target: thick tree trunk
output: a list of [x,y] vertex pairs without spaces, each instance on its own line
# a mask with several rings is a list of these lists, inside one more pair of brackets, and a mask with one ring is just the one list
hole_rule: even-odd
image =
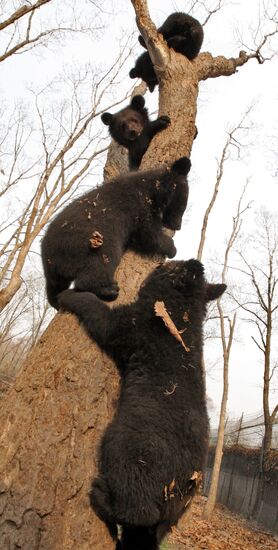
[[[88,494],[90,483],[96,472],[96,451],[100,436],[112,415],[118,386],[118,379],[115,368],[111,362],[88,338],[73,316],[58,314],[28,358],[14,386],[1,402],[0,467],[0,530],[1,550],[20,548],[24,550],[40,549],[47,550],[79,549],[109,550],[114,547],[104,526],[95,516],[89,506]],[[171,119],[171,126],[155,137],[143,161],[143,168],[156,166],[161,162],[173,161],[181,156],[190,155],[195,129],[196,104],[199,80],[235,72],[237,60],[226,60],[221,57],[221,64],[213,64],[213,58],[207,53],[192,63],[183,56],[167,49],[167,64],[160,69],[160,115],[167,114]],[[129,253],[124,257],[118,270],[118,279],[121,290],[117,303],[133,301],[141,283],[156,264],[156,260],[147,260]],[[115,176],[117,169],[106,169],[106,174]],[[248,61],[240,58],[238,64]]]
[[[104,526],[95,516],[89,506],[88,494],[92,477],[96,474],[96,449],[101,434],[113,412],[118,386],[118,379],[115,368],[111,362],[88,338],[74,316],[67,314],[57,314],[38,344],[30,354],[14,386],[1,403],[0,425],[2,430],[0,449],[1,478],[0,487],[0,511],[1,515],[0,532],[1,550],[20,548],[25,550],[38,549],[109,549],[113,546]],[[132,272],[132,292],[136,293],[143,275],[153,267],[153,261],[140,259],[140,271],[130,269],[138,259],[128,253],[123,260],[119,277],[120,285],[123,290]],[[127,292],[122,292],[122,302],[126,301],[131,292],[130,285]]]
[[[0,467],[1,471],[0,500],[0,530],[1,550],[19,547],[25,550],[38,549],[52,550],[77,549],[109,550],[113,545],[104,525],[98,520],[89,506],[88,493],[91,481],[96,473],[96,450],[101,435],[113,413],[118,384],[118,376],[112,363],[88,338],[74,316],[67,314],[57,314],[38,344],[30,354],[14,386],[1,402],[0,424],[1,428]],[[156,166],[160,162],[171,161],[190,152],[194,134],[197,86],[192,86],[190,71],[178,77],[177,72],[164,84],[160,99],[161,113],[168,114],[172,119],[172,126],[157,136],[144,160],[144,167]],[[145,259],[128,252],[123,259],[118,270],[118,279],[121,290],[117,303],[133,301],[142,281],[158,262],[153,259]],[[110,173],[116,173],[115,167],[110,168]],[[190,63],[184,60],[186,67],[190,68]]]

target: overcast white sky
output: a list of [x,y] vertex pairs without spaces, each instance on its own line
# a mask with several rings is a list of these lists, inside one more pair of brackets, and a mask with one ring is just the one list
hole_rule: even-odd
[[[271,152],[277,148],[278,124],[277,89],[278,59],[259,65],[256,60],[252,60],[231,77],[222,77],[201,83],[197,119],[199,133],[192,150],[192,170],[189,177],[190,191],[189,207],[184,217],[184,227],[175,237],[179,260],[196,256],[198,245],[202,218],[214,184],[217,164],[226,136],[226,130],[236,125],[248,107],[254,103],[254,107],[249,117],[250,129],[241,137],[246,146],[242,152],[242,160],[236,160],[236,156],[228,163],[216,208],[211,217],[206,248],[203,261],[208,273],[215,268],[215,257],[221,258],[225,240],[228,236],[239,196],[246,179],[251,178],[245,201],[253,200],[252,210],[248,212],[244,226],[245,232],[253,227],[253,212],[262,205],[272,209],[277,209],[277,157]],[[134,13],[130,0],[106,0],[102,5],[109,11],[113,5],[118,15],[108,16],[104,13],[102,18],[110,23],[101,40],[93,42],[86,37],[77,36],[61,49],[40,50],[40,54],[29,53],[12,58],[0,65],[0,95],[5,97],[9,94],[10,101],[20,98],[29,98],[26,89],[30,84],[37,86],[47,82],[58,74],[66,66],[68,70],[74,64],[96,63],[103,66],[111,64],[118,50],[118,39],[136,30]],[[243,410],[247,413],[262,410],[262,367],[259,356],[251,339],[250,329],[241,325],[237,333],[237,342],[232,351],[230,375],[229,415],[240,415]],[[205,27],[205,36],[202,51],[209,51],[214,55],[236,56],[242,47],[238,42],[237,32],[243,33],[247,45],[252,45],[251,31],[263,6],[263,0],[239,0],[229,3],[214,16]],[[177,10],[186,12],[191,2],[180,0],[149,0],[150,13],[155,23],[159,26],[171,12]],[[208,393],[218,408],[221,396],[221,350],[212,353],[219,356],[219,368],[209,369],[207,380]],[[123,70],[123,80],[115,93],[120,98],[123,91],[129,90],[131,83],[128,73],[135,59],[143,50],[137,45],[133,57]],[[157,109],[157,94],[146,93],[146,103],[152,113]],[[41,16],[45,17],[52,10],[51,6],[41,9]],[[195,11],[194,15],[204,21],[205,13]],[[211,363],[207,348],[207,362]]]

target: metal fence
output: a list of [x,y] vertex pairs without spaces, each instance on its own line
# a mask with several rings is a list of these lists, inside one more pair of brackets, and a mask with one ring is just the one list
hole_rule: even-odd
[[[253,519],[276,535],[278,535],[278,478],[277,459],[273,456],[273,467],[262,476],[260,464],[260,450],[248,448],[241,446],[235,446],[226,450],[223,456],[218,486],[217,497],[218,502],[225,504],[228,508],[245,517]],[[208,495],[214,459],[214,449],[211,447],[204,481],[204,494]],[[272,451],[273,455],[277,455],[277,451]]]

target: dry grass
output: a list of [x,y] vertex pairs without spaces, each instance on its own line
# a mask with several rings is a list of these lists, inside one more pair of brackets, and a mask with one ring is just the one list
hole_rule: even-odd
[[261,531],[252,523],[235,514],[231,513],[227,508],[221,505],[217,504],[211,523],[203,519],[202,514],[206,498],[199,496],[194,501],[190,511],[173,531],[165,543],[161,546],[161,550],[278,550],[278,543],[276,539],[262,530]]

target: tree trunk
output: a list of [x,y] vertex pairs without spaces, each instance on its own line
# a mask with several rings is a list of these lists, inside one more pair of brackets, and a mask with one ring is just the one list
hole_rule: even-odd
[[[0,421],[2,430],[0,453],[1,474],[0,497],[1,522],[0,527],[1,550],[21,547],[25,550],[38,549],[108,549],[114,547],[103,525],[89,507],[88,494],[91,479],[96,473],[96,450],[99,439],[113,412],[118,388],[118,378],[113,364],[89,339],[73,315],[57,314],[38,344],[30,354],[13,388],[6,395],[2,402]],[[140,271],[130,269],[136,260],[132,254],[127,254],[122,263],[119,279],[122,289],[132,272],[132,292],[136,293],[141,281],[141,277],[153,267],[153,261],[140,259]],[[131,292],[130,288],[122,294],[122,302],[126,302]]]
[[[88,492],[92,478],[96,475],[96,451],[100,437],[113,413],[118,389],[118,377],[114,365],[89,339],[75,318],[69,314],[57,314],[37,345],[29,355],[15,384],[1,402],[1,441],[0,530],[1,550],[19,547],[25,550],[40,549],[80,549],[108,550],[114,547],[104,525],[95,515],[89,506]],[[173,62],[173,73],[164,83],[160,99],[160,114],[168,114],[172,121],[171,127],[155,137],[144,159],[144,167],[157,166],[159,162],[172,161],[184,155],[189,155],[194,135],[197,91],[197,86],[192,84],[191,63],[178,55],[177,68]],[[147,259],[128,252],[123,259],[117,273],[117,278],[121,291],[117,304],[131,302],[136,296],[140,284],[157,263],[156,259]],[[116,170],[106,168],[106,173],[115,174]],[[184,60],[182,74],[180,64]]]
[[208,498],[204,512],[204,518],[210,520],[212,516],[216,503],[219,478],[223,454],[223,450],[225,433],[225,428],[226,414],[228,395],[228,370],[229,362],[228,357],[224,355],[223,368],[223,389],[220,413],[218,431],[217,442],[215,450],[215,454],[213,468],[210,483],[209,493]]
[[[263,470],[265,470],[267,460],[267,456],[269,451],[271,447],[272,435],[272,423],[271,419],[269,403],[270,381],[270,364],[271,348],[272,326],[272,309],[273,305],[271,301],[270,292],[270,288],[268,292],[267,315],[267,321],[266,334],[264,356],[264,374],[263,397],[264,423],[265,430],[262,448],[262,460]],[[269,284],[270,287],[270,281]]]

